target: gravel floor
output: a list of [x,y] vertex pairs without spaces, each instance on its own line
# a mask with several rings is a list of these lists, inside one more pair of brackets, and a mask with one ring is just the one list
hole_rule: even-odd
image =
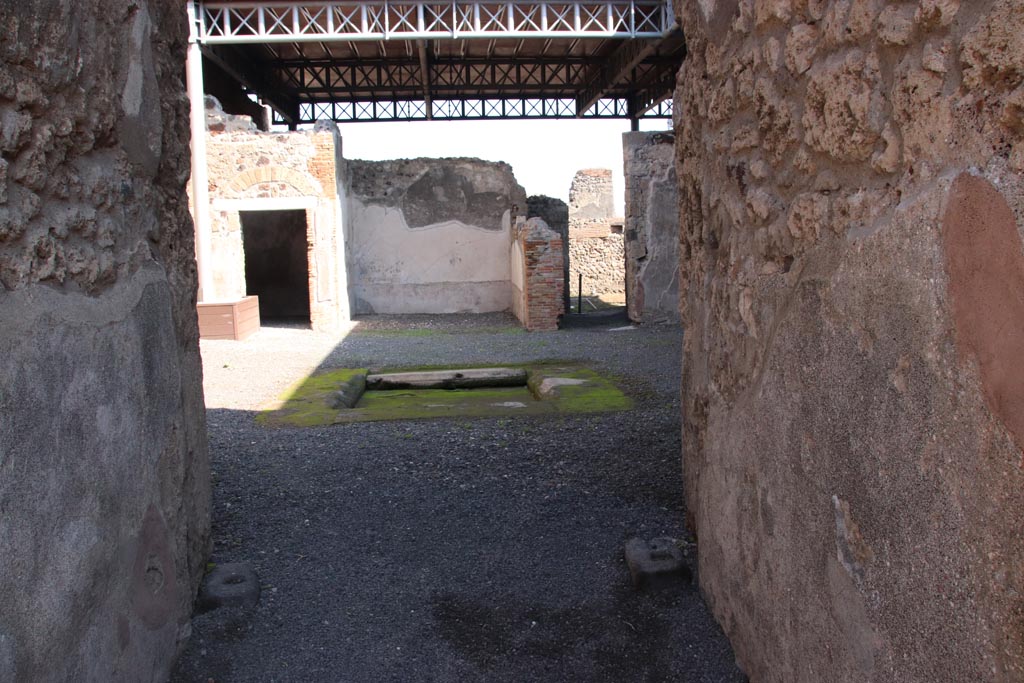
[[[298,329],[267,328],[245,342],[202,342],[214,487],[214,562],[248,561],[258,570],[264,590],[259,606],[248,612],[219,610],[193,618],[193,635],[172,680],[181,681],[743,681],[728,644],[693,586],[658,594],[635,593],[622,557],[623,542],[633,536],[683,535],[678,398],[681,332],[669,326],[617,331],[602,326],[526,335],[508,315],[364,318],[341,340]],[[266,429],[254,424],[254,411],[314,368],[522,362],[541,359],[580,360],[613,376],[638,405],[635,411],[598,415],[364,423],[330,428]]]

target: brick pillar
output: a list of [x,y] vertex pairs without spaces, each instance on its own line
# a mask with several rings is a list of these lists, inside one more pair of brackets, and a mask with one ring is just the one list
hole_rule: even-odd
[[517,313],[528,331],[550,331],[558,329],[558,319],[564,313],[563,246],[562,237],[539,218],[532,218],[525,223],[517,237],[524,264],[523,271],[523,301]]

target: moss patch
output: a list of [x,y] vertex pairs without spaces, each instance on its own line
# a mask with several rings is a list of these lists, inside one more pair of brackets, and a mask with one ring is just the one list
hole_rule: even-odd
[[[524,367],[531,375],[530,387],[535,387],[546,378],[569,378],[583,383],[559,386],[555,392],[541,401],[528,387],[482,388],[463,390],[398,390],[365,392],[355,408],[335,408],[334,396],[344,384],[366,373],[364,369],[334,370],[310,376],[289,389],[278,403],[258,416],[257,421],[268,426],[319,426],[351,422],[422,419],[444,417],[509,417],[520,415],[565,414],[629,410],[633,403],[608,379],[593,370],[576,364],[554,363],[539,363],[525,366],[501,365],[509,367]],[[459,369],[450,367],[434,369]]]
[[368,369],[337,369],[308,376],[288,388],[272,408],[262,411],[256,418],[259,423],[271,426],[317,426],[335,423],[340,410],[335,407],[334,395],[357,378],[366,376]]

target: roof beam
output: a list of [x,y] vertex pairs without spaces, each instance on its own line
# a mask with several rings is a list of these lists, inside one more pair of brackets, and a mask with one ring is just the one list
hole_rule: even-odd
[[420,40],[418,44],[419,61],[421,76],[423,93],[427,120],[432,120],[431,80],[430,75],[430,51],[426,41]]
[[235,48],[228,46],[215,47],[211,46],[202,46],[203,56],[215,64],[231,77],[253,92],[264,102],[273,108],[290,125],[298,119],[298,101],[282,94],[279,88],[275,88],[261,75],[259,69],[251,68],[251,59],[242,56]]
[[618,48],[608,57],[603,66],[598,68],[581,95],[577,98],[577,116],[581,116],[610,91],[627,79],[634,68],[643,61],[656,52],[660,41],[650,40],[646,41],[638,40],[632,40],[626,42]]

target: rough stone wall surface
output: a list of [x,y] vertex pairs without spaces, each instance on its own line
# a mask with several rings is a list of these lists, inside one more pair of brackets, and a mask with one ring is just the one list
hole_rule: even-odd
[[593,238],[571,238],[569,246],[570,262],[570,293],[576,296],[579,288],[579,274],[583,274],[583,295],[625,294],[625,259],[623,234],[609,233],[603,237]]
[[679,263],[679,198],[674,156],[674,136],[666,133],[631,132],[623,134],[626,215],[624,220],[625,280],[626,301],[629,318],[635,322],[675,321],[679,319],[679,290],[678,285]]
[[532,218],[517,225],[512,257],[519,262],[512,264],[512,279],[514,295],[512,310],[528,331],[557,331],[560,317],[564,314],[563,277],[564,271],[562,238],[540,218]]
[[684,466],[689,514],[698,537],[702,589],[753,681],[1024,681],[1024,469],[1024,383],[1021,379],[1024,185],[1024,5],[1017,0],[881,2],[873,0],[692,0],[677,4],[689,47],[675,96],[677,165],[681,196],[684,350]]
[[309,272],[308,286],[311,326],[316,331],[336,331],[350,316],[343,229],[343,197],[339,196],[338,160],[341,141],[336,126],[318,126],[313,132],[263,133],[223,124],[241,117],[227,117],[215,109],[207,118],[212,128],[214,121],[221,132],[211,130],[207,143],[212,226],[211,250],[214,262],[215,298],[225,300],[241,298],[247,295],[240,210],[274,210],[302,208],[306,210]]
[[0,181],[0,483],[0,681],[165,680],[180,640],[187,635],[191,606],[209,549],[209,476],[195,306],[196,281],[193,238],[184,189],[189,172],[188,107],[183,84],[186,24],[180,1],[28,0],[0,4]]
[[570,187],[569,196],[569,215],[571,220],[604,219],[610,218],[614,212],[612,173],[610,169],[583,169],[576,173]]
[[578,294],[580,273],[584,276],[583,290],[585,295],[621,294],[625,291],[625,267],[622,235],[612,232],[614,206],[611,169],[584,169],[577,172],[570,187],[568,215],[569,219],[569,288],[572,295]]
[[348,160],[345,168],[349,185],[349,232],[353,299],[356,313],[442,313],[502,311],[511,308],[510,253],[512,220],[527,210],[526,196],[507,164],[462,158],[377,161]]

